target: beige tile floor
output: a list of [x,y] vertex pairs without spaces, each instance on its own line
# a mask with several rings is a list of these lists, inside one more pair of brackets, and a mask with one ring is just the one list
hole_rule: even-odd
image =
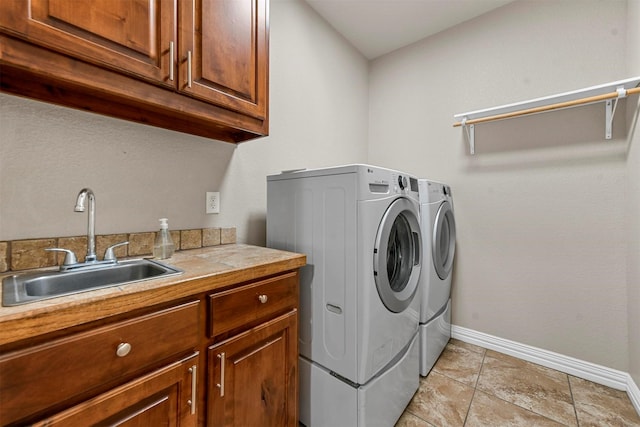
[[395,427],[518,426],[632,427],[640,427],[640,419],[626,393],[490,350],[452,339],[427,377],[421,378],[420,387]]

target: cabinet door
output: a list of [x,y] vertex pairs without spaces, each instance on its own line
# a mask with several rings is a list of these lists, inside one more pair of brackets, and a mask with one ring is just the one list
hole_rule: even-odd
[[293,311],[210,348],[208,354],[208,426],[297,426],[297,380],[297,312]]
[[196,402],[195,390],[197,390],[197,363],[198,353],[190,357],[165,367],[74,407],[34,424],[34,426],[84,426],[95,425],[140,426],[195,427],[197,423]]
[[180,81],[179,90],[208,102],[261,119],[266,119],[268,104],[268,13],[267,0],[180,0]]
[[170,80],[174,61],[170,55],[175,52],[172,46],[176,39],[175,5],[173,0],[1,0],[0,5],[0,26],[5,31],[33,43],[75,58],[152,81],[157,84],[174,87],[176,83]]

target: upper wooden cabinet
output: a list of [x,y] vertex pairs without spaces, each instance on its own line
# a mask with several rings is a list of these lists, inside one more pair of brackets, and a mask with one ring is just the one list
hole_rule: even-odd
[[0,81],[3,91],[144,123],[231,142],[238,142],[268,134],[268,0],[61,0],[2,0],[0,4]]
[[266,78],[268,62],[267,53],[267,7],[266,0],[181,0],[180,29],[180,67],[182,79],[181,90],[200,98],[226,107],[233,110],[243,111],[257,118],[265,118],[267,111],[267,82]]
[[4,2],[3,8],[10,8],[0,19],[3,30],[11,30],[25,37],[31,42],[69,56],[165,85],[169,87],[176,86],[169,79],[171,63],[170,46],[176,42],[175,6],[173,1],[147,0],[95,0],[89,1],[67,0],[33,0],[25,1]]

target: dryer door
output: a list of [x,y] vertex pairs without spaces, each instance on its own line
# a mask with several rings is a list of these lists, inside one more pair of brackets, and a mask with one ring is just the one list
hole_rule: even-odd
[[377,233],[374,251],[374,277],[378,293],[383,303],[390,311],[398,313],[403,311],[410,305],[418,287],[418,283],[421,267],[421,258],[422,242],[416,208],[409,199],[399,198],[392,203],[385,213]]
[[450,275],[452,270],[455,250],[455,246],[456,230],[454,217],[451,204],[445,200],[439,207],[435,217],[433,233],[432,234],[432,257],[435,269],[440,279],[444,280]]

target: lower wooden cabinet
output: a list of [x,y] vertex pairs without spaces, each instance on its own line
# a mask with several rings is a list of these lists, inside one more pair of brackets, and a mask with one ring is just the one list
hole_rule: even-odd
[[54,333],[51,338],[36,337],[14,345],[7,351],[0,347],[0,426],[34,425],[39,426],[207,426],[298,426],[298,339],[298,298],[299,272],[288,271],[280,274],[204,292],[140,313],[120,316],[112,321],[103,320],[95,328],[88,324],[72,333]]
[[297,314],[295,310],[209,348],[208,353],[208,365],[210,369],[208,375],[208,417],[207,426],[297,426]]
[[166,363],[178,360],[181,356],[194,351],[198,345],[198,317],[200,301],[192,301],[146,314],[50,340],[39,345],[26,344],[25,348],[9,352],[0,352],[0,425],[9,425],[26,419],[30,420],[39,413],[47,413],[61,407],[81,401],[92,390],[97,390],[94,394],[127,381]]
[[195,427],[197,423],[196,401],[197,403],[198,353],[177,362],[169,365],[71,408],[33,424],[35,426],[89,426],[93,425],[116,426],[142,426]]

